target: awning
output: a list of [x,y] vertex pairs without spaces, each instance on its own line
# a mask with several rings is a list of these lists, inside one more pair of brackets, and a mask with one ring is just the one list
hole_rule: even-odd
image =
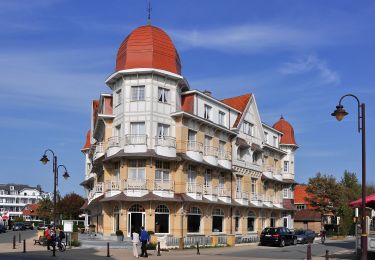
[[[375,193],[373,194],[372,194],[368,196],[367,196],[365,201],[366,203],[366,207],[368,207],[374,209],[375,209]],[[362,201],[362,199],[358,199],[358,200],[350,202],[349,205],[354,208],[361,207]]]
[[236,141],[236,145],[246,148],[249,148],[250,146],[247,142],[247,141],[239,137],[237,137]]

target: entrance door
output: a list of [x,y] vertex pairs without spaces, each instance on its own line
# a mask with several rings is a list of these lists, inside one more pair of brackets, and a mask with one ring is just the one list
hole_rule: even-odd
[[132,213],[128,213],[128,235],[130,238],[130,232],[133,230],[137,232],[140,232],[140,228],[145,225],[145,213],[139,212],[141,213],[135,212],[130,212]]

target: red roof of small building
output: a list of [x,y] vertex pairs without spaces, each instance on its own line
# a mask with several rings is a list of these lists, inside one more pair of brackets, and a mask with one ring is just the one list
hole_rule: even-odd
[[245,110],[250,99],[252,95],[251,93],[248,93],[243,95],[225,99],[221,101],[227,105],[228,105],[242,112],[238,115],[236,120],[233,126],[236,127],[238,124],[244,111]]
[[164,70],[181,75],[181,65],[178,53],[170,37],[161,29],[157,27],[148,25],[137,28],[128,35],[122,43],[118,50],[116,61],[116,66],[115,70],[118,71],[127,69],[142,68],[152,68]]
[[81,149],[84,150],[89,149],[91,146],[90,140],[91,136],[91,132],[90,128],[87,132],[86,137],[86,141],[84,147]]
[[307,186],[305,185],[296,185],[294,188],[294,203],[297,204],[308,204],[308,202],[306,200],[307,196],[308,198],[308,193],[306,191]]
[[27,216],[37,216],[37,210],[39,207],[39,205],[37,204],[27,204],[23,209],[22,211],[22,215]]
[[280,120],[273,125],[273,128],[283,133],[282,138],[281,136],[280,144],[284,144],[297,145],[295,139],[293,126],[281,116]]

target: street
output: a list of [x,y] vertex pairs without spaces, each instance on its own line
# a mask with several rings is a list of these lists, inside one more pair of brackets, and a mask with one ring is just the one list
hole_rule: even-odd
[[19,243],[19,234],[21,234],[21,240],[26,239],[35,238],[37,233],[37,230],[35,229],[33,230],[15,231],[9,230],[8,229],[6,233],[1,233],[0,236],[0,247],[2,247],[4,243],[12,243],[13,241],[13,236],[16,235],[16,242]]

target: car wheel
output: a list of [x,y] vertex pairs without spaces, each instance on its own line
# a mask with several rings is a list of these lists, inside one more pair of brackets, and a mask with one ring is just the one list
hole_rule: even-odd
[[285,240],[283,239],[281,239],[280,243],[280,247],[284,247],[285,245]]
[[297,240],[298,239],[294,238],[292,243],[293,245],[297,245]]

